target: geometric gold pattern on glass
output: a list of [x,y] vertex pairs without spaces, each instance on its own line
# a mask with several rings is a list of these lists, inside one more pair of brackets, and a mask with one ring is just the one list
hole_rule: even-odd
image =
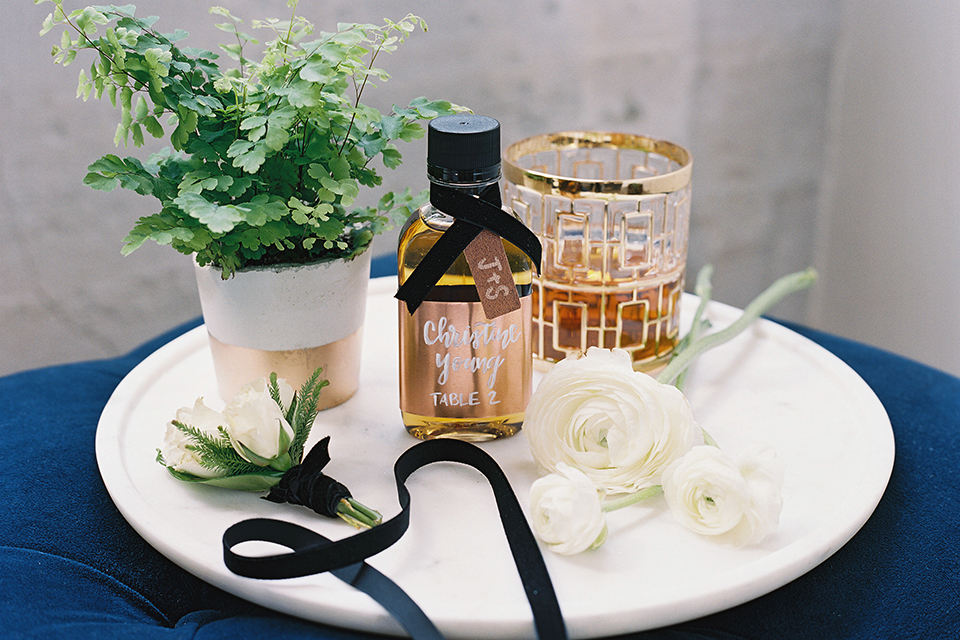
[[647,370],[657,367],[673,351],[679,332],[679,303],[683,288],[688,241],[692,163],[686,150],[670,143],[637,136],[575,132],[533,137],[510,146],[504,154],[504,201],[540,239],[544,248],[540,277],[533,282],[534,355],[551,363],[592,346],[624,349],[631,353],[636,369]]

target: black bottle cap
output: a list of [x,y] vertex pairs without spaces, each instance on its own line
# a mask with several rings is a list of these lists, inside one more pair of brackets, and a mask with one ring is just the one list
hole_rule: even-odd
[[435,118],[428,124],[427,169],[429,177],[448,183],[472,183],[487,182],[498,179],[500,175],[500,124],[495,118],[471,114],[461,114]]

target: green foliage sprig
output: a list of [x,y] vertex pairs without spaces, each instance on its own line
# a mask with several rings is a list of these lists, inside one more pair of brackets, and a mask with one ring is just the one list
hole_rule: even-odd
[[283,263],[304,263],[332,257],[350,258],[362,252],[392,220],[406,218],[422,201],[424,194],[386,193],[375,206],[354,207],[362,187],[377,187],[383,180],[372,162],[376,158],[388,169],[402,163],[396,141],[411,141],[425,135],[420,121],[462,110],[446,101],[418,98],[386,115],[360,101],[367,87],[390,76],[375,65],[378,55],[392,51],[425,22],[412,14],[384,25],[340,24],[336,32],[315,34],[314,25],[296,14],[297,0],[289,0],[291,19],[255,21],[251,25],[271,33],[258,62],[247,56],[249,47],[261,44],[241,30],[242,22],[223,7],[213,7],[210,12],[227,20],[217,26],[234,40],[220,47],[235,63],[224,69],[213,52],[177,46],[188,34],[181,29],[165,35],[154,28],[157,17],[137,18],[135,6],[91,6],[67,13],[62,0],[34,0],[54,3],[54,10],[44,21],[41,35],[64,25],[63,36],[52,52],[56,64],[71,65],[85,49],[93,53],[93,62],[79,73],[78,98],[108,99],[121,112],[114,143],[142,147],[146,136],[169,139],[171,148],[142,160],[109,154],[91,164],[84,182],[94,189],[109,191],[119,186],[160,200],[160,212],[140,218],[125,240],[122,252],[128,255],[149,239],[221,269],[225,278],[242,267]]
[[[302,460],[305,445],[309,435],[310,427],[314,422],[319,412],[319,401],[322,389],[329,385],[329,380],[319,378],[323,368],[318,368],[313,373],[302,385],[300,390],[295,394],[285,417],[294,430],[294,437],[288,449],[289,455],[292,460]],[[270,393],[275,402],[281,407],[280,391],[277,374],[273,372],[270,377]]]
[[266,490],[275,485],[289,469],[301,462],[305,446],[319,412],[318,405],[322,390],[329,385],[329,381],[321,377],[322,368],[317,368],[293,395],[288,406],[282,401],[279,378],[275,372],[270,374],[267,388],[271,398],[280,410],[294,433],[290,440],[283,440],[285,434],[280,430],[281,445],[280,454],[273,460],[259,460],[260,464],[251,461],[259,458],[252,452],[244,448],[245,459],[236,448],[241,445],[233,443],[225,427],[220,426],[216,435],[206,433],[192,425],[175,420],[170,423],[187,437],[189,444],[185,445],[187,449],[195,453],[201,466],[219,475],[212,478],[202,477],[177,469],[166,461],[161,451],[157,451],[157,461],[166,467],[173,476],[182,481],[207,484],[250,491]]
[[[265,381],[266,395],[245,398],[245,390],[233,401],[238,403],[265,401],[276,405],[283,420],[257,409],[251,412],[263,421],[256,430],[276,428],[278,445],[275,456],[263,458],[242,442],[244,430],[224,414],[208,409],[199,398],[192,411],[184,408],[177,413],[179,419],[170,421],[163,449],[158,449],[156,459],[172,476],[180,481],[246,491],[270,491],[265,498],[273,502],[304,505],[323,515],[340,518],[359,528],[369,528],[381,524],[382,514],[354,499],[346,487],[323,474],[322,470],[330,460],[328,449],[330,436],[323,437],[304,457],[304,448],[319,412],[318,407],[321,391],[330,383],[321,377],[322,368],[317,368],[298,391],[293,391],[288,405],[283,401],[280,380],[274,372]],[[203,420],[207,425],[202,429],[189,423],[197,418]],[[263,390],[258,379],[248,388]],[[283,428],[282,421],[286,421],[292,436]]]

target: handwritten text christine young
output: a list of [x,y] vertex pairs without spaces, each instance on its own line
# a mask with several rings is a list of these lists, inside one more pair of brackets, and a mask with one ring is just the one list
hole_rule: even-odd
[[[501,329],[496,322],[477,322],[471,327],[460,330],[448,321],[447,317],[442,317],[435,323],[429,320],[423,324],[423,340],[426,345],[441,345],[447,349],[464,346],[468,346],[471,350],[470,356],[451,356],[449,351],[436,353],[436,366],[439,371],[438,384],[443,385],[448,381],[451,372],[463,371],[489,373],[487,385],[491,390],[495,385],[498,371],[505,361],[502,352],[510,345],[519,341],[522,336],[520,326],[515,323]],[[475,353],[477,349],[483,349],[480,356]]]

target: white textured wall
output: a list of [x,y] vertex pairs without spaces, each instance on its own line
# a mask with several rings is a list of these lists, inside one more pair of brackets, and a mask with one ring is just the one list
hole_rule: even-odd
[[[832,77],[843,18],[843,0],[607,0],[522,0],[518,2],[409,2],[431,27],[382,63],[394,76],[370,101],[403,103],[418,95],[447,98],[502,120],[505,143],[533,134],[572,128],[623,130],[667,138],[691,148],[695,159],[690,274],[708,261],[716,264],[716,298],[742,306],[774,278],[814,262],[816,210],[822,195]],[[146,246],[127,259],[119,256],[121,240],[138,215],[154,212],[153,203],[130,193],[97,194],[80,184],[87,164],[112,148],[115,114],[108,106],[74,99],[78,68],[55,68],[48,53],[57,35],[38,38],[39,25],[50,7],[17,0],[0,13],[0,53],[8,62],[0,73],[0,234],[2,238],[0,300],[0,373],[53,363],[118,354],[199,313],[190,262],[167,248]],[[213,48],[222,35],[198,3],[169,0],[142,0],[140,14],[162,14],[161,27],[188,29],[191,45]],[[397,0],[314,2],[303,0],[301,9],[316,22],[375,21],[407,10]],[[406,166],[387,175],[390,187],[424,186],[422,144],[405,148]],[[222,0],[234,13],[249,18],[286,14],[283,0]],[[803,321],[809,317],[809,295],[796,296],[775,311],[778,316]],[[393,237],[384,237],[374,246],[378,254],[392,251]]]
[[811,319],[824,329],[883,347],[960,375],[960,38],[960,3],[931,0],[847,0],[842,42],[839,48],[832,139],[817,260],[825,276],[814,300]]

